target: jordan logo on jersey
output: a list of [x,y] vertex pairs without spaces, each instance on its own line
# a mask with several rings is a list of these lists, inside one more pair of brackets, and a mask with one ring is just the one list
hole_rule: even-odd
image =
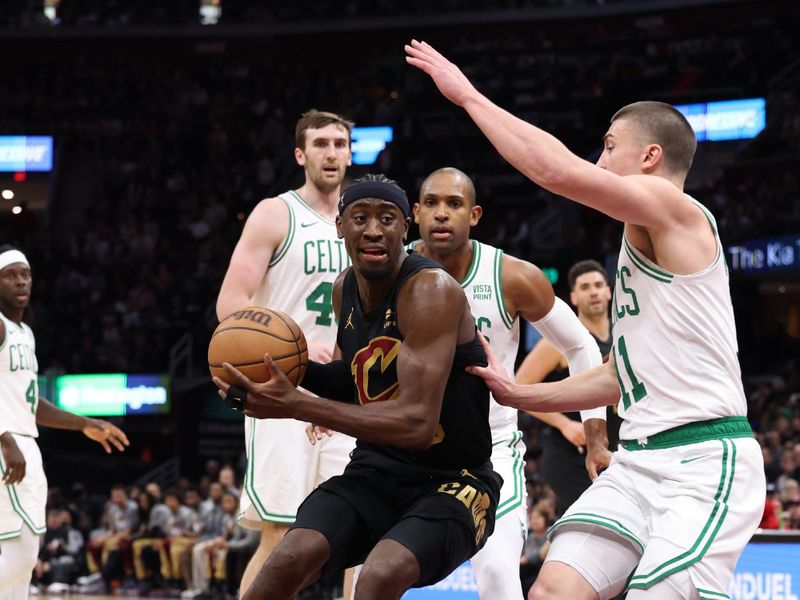
[[368,346],[364,347],[355,354],[351,364],[351,368],[361,404],[389,400],[397,396],[399,389],[396,372],[396,359],[401,347],[401,340],[394,338],[382,336],[371,340]]

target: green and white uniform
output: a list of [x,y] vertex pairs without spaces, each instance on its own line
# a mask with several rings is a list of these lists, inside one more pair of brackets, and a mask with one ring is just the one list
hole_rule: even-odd
[[[38,435],[36,416],[38,401],[38,365],[35,353],[35,339],[32,331],[26,323],[17,324],[0,313],[5,330],[4,339],[0,345],[0,431],[11,432],[26,461],[26,473],[22,481],[13,485],[0,485],[0,541],[12,539],[20,535],[23,526],[28,527],[35,535],[43,534],[46,528],[45,509],[47,494],[47,481],[44,473],[41,454],[35,439]],[[0,470],[5,473],[5,464],[0,453]]]
[[622,419],[620,448],[609,467],[553,527],[553,560],[564,560],[556,543],[559,531],[568,528],[603,527],[630,543],[641,556],[628,585],[633,589],[647,589],[676,572],[686,570],[700,598],[725,598],[737,558],[759,523],[766,497],[762,456],[746,418],[747,406],[742,386],[734,318],[724,254],[712,214],[692,199],[705,213],[717,239],[717,256],[707,268],[690,275],[673,275],[646,258],[623,237],[616,273],[612,310],[614,343],[612,353],[621,392],[618,410]]
[[[290,524],[294,522],[298,506],[319,483],[343,471],[355,442],[351,437],[336,432],[311,446],[305,434],[305,423],[289,419],[261,419],[245,418],[245,438],[248,463],[241,503],[240,519],[243,525],[259,528],[262,521]],[[333,284],[338,274],[350,264],[343,242],[338,238],[334,222],[323,217],[313,209],[293,190],[279,196],[289,209],[289,223],[285,239],[274,253],[267,272],[252,299],[252,304],[285,311],[297,322],[309,342],[319,342],[334,348],[337,328],[333,307]]]
[[[522,598],[522,592],[519,577],[519,560],[527,528],[526,507],[526,490],[524,476],[524,459],[525,447],[518,426],[516,409],[500,405],[491,397],[489,419],[493,443],[491,459],[493,468],[504,479],[496,516],[495,531],[484,546],[471,560],[476,576],[481,598],[503,600]],[[509,315],[505,305],[501,279],[503,250],[472,240],[473,258],[466,276],[461,283],[477,326],[508,373],[513,373],[519,345],[519,318]],[[408,246],[413,249],[417,241]]]

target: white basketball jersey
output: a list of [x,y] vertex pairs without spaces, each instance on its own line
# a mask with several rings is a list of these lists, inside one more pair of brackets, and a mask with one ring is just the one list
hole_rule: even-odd
[[637,440],[680,425],[723,417],[746,416],[747,407],[742,385],[735,326],[727,269],[714,218],[702,205],[690,198],[706,215],[713,229],[717,243],[717,256],[707,268],[690,275],[671,274],[648,259],[628,242],[624,235],[616,272],[612,313],[614,342],[612,351],[621,393],[618,412],[624,420],[620,430],[620,439]]
[[289,224],[285,240],[274,253],[267,272],[252,299],[253,304],[280,310],[291,316],[301,328],[307,340],[328,344],[332,349],[336,340],[337,325],[334,318],[333,299],[333,283],[340,272],[350,265],[343,241],[338,239],[334,222],[325,218],[313,209],[293,190],[279,196],[289,209]]
[[4,340],[0,344],[0,430],[37,438],[36,413],[38,402],[38,364],[35,353],[35,339],[31,328],[25,323],[17,324],[7,318],[0,311],[0,316],[5,328]]
[[[519,318],[508,314],[504,301],[501,276],[503,250],[472,240],[473,256],[468,272],[461,284],[468,301],[478,329],[488,341],[493,351],[509,374],[513,374],[519,345]],[[517,409],[500,405],[491,397],[489,419],[493,441],[507,439],[509,434],[517,431]],[[416,246],[417,241],[409,246]]]

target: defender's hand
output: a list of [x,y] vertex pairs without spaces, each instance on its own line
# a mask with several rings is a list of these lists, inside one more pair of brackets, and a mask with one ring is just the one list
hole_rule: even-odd
[[504,405],[511,405],[508,400],[513,384],[513,382],[496,356],[492,351],[489,344],[481,333],[476,332],[481,344],[486,354],[488,362],[488,367],[483,367],[472,365],[465,368],[468,373],[482,377],[489,388],[497,402]]
[[580,449],[581,447],[586,445],[586,438],[583,424],[578,421],[569,420],[561,426],[559,429],[565,439]]
[[414,40],[405,46],[406,58],[407,63],[418,68],[430,76],[441,93],[449,100],[457,105],[462,106],[470,95],[477,94],[474,86],[455,64],[453,64],[426,42]]
[[88,438],[101,444],[107,453],[112,453],[112,445],[121,452],[124,451],[129,444],[129,440],[122,430],[107,421],[99,419],[88,419],[88,423],[82,429],[83,434]]
[[2,453],[4,467],[2,480],[4,484],[9,485],[19,483],[25,477],[26,471],[26,462],[24,456],[19,448],[10,432],[5,432],[0,438],[0,446]]
[[[302,393],[298,391],[274,363],[270,355],[266,354],[264,360],[266,368],[270,375],[269,381],[262,383],[255,383],[229,363],[223,361],[223,366],[238,387],[246,391],[247,395],[244,407],[244,413],[248,416],[255,418],[294,418],[296,404]],[[230,385],[216,377],[211,377],[219,389],[219,394],[222,399],[226,399]]]
[[591,480],[595,480],[599,475],[600,472],[609,466],[612,459],[612,454],[608,449],[607,424],[605,420],[592,418],[584,422],[583,426],[586,433],[587,443],[587,455],[585,460],[587,471]]
[[311,423],[307,425],[305,431],[308,439],[311,445],[315,445],[317,441],[322,440],[325,435],[331,437],[333,433],[333,430],[327,428],[319,425],[311,424]]

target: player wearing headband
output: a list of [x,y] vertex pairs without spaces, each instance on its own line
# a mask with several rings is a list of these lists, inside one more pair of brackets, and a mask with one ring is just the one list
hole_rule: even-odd
[[222,395],[243,402],[246,415],[257,418],[292,418],[312,422],[357,437],[357,444],[345,473],[322,484],[301,504],[295,524],[269,558],[244,598],[290,599],[325,572],[364,562],[355,593],[361,599],[397,600],[407,589],[436,583],[476,552],[492,532],[501,481],[490,465],[491,435],[488,422],[489,396],[483,381],[465,373],[466,365],[484,362],[472,314],[460,285],[437,263],[403,250],[410,220],[410,208],[405,192],[384,176],[366,176],[342,194],[336,225],[353,264],[336,279],[333,296],[339,330],[333,362],[327,365],[311,362],[301,385],[322,397],[312,397],[294,388],[267,357],[271,378],[267,384],[255,384],[229,365],[225,365],[239,385],[231,387],[216,379]]
[[28,597],[31,574],[39,553],[39,537],[46,530],[45,509],[47,497],[47,483],[36,438],[38,434],[37,425],[82,431],[87,437],[100,443],[109,454],[112,445],[121,451],[129,444],[124,432],[105,421],[86,418],[58,409],[38,394],[38,368],[33,331],[22,319],[29,302],[32,284],[30,263],[22,252],[8,245],[0,246],[0,408],[0,472],[3,484],[0,488],[0,599],[23,600]]

